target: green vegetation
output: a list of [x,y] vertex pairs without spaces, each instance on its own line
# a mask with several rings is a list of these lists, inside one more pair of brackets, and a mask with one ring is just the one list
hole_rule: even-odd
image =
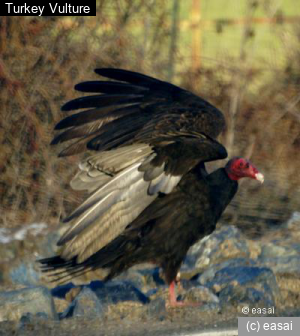
[[[245,33],[245,29],[249,29],[249,39],[246,47],[253,66],[264,63],[273,67],[282,66],[285,60],[286,48],[293,42],[291,40],[295,32],[295,22],[300,22],[300,8],[298,0],[286,0],[282,1],[276,0],[262,0],[258,1],[248,0],[199,0],[200,4],[200,9],[199,14],[201,17],[200,27],[202,27],[201,38],[201,64],[214,66],[216,60],[224,59],[224,57],[239,57],[240,53],[242,40]],[[182,14],[182,20],[189,20],[192,12],[192,0],[181,2]],[[181,34],[186,48],[191,42],[190,29],[182,29]],[[277,20],[277,23],[270,20]]]

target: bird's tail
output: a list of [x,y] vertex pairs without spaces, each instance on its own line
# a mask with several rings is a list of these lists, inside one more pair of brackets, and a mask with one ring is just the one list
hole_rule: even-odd
[[43,273],[47,273],[47,278],[51,283],[55,283],[55,285],[59,285],[75,279],[79,279],[79,282],[85,282],[85,280],[101,280],[106,281],[115,275],[112,270],[116,261],[126,255],[126,239],[123,237],[118,237],[105,247],[82,262],[78,262],[76,256],[68,260],[64,258],[60,255],[48,258],[37,260],[41,265],[41,269]]

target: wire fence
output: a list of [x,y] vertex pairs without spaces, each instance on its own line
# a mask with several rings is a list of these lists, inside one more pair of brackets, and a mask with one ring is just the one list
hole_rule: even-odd
[[[227,121],[227,131],[220,137],[231,155],[248,156],[267,177],[263,187],[249,181],[242,183],[239,193],[224,216],[224,221],[241,226],[252,236],[256,236],[288,219],[293,212],[300,209],[300,120],[299,105],[300,65],[299,61],[300,31],[297,17],[262,19],[254,18],[250,7],[247,19],[241,19],[206,21],[202,19],[200,1],[194,1],[188,20],[180,20],[182,2],[158,1],[118,1],[113,3],[103,0],[98,2],[97,16],[86,19],[2,17],[0,23],[0,96],[1,104],[0,139],[0,227],[12,227],[36,221],[57,224],[85,195],[70,190],[69,182],[76,170],[79,157],[56,159],[57,150],[49,146],[53,133],[54,124],[65,115],[59,109],[63,103],[77,96],[72,87],[79,81],[97,78],[93,73],[94,68],[103,66],[120,67],[142,72],[165,80],[170,79],[210,101],[224,111]],[[251,24],[277,24],[285,20],[294,26],[293,42],[287,50],[284,66],[273,71],[261,82],[261,70],[247,62],[251,57],[247,43],[251,36]],[[205,27],[221,25],[242,25],[238,56],[220,57],[207,67],[201,43],[205,37]],[[180,40],[185,29],[192,35],[190,49],[186,50],[186,41]],[[249,89],[254,84],[258,89],[255,94]]]

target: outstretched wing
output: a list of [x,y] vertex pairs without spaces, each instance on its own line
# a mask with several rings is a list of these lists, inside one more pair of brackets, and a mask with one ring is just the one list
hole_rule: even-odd
[[159,140],[163,143],[184,132],[188,135],[202,133],[214,139],[224,130],[225,123],[223,115],[219,110],[203,99],[189,92],[169,83],[162,81],[134,72],[118,69],[97,69],[95,73],[115,81],[93,81],[80,83],[75,86],[76,91],[99,93],[95,95],[78,98],[66,103],[61,109],[65,111],[71,111],[81,109],[85,110],[67,117],[59,122],[56,126],[56,130],[64,130],[55,137],[52,144],[73,140],[71,144],[61,152],[60,156],[72,155],[83,151],[87,148],[100,151],[114,148],[138,142],[159,145]]
[[198,164],[227,157],[226,149],[215,140],[225,126],[224,117],[220,111],[204,100],[185,90],[173,85],[138,73],[117,69],[97,69],[96,73],[115,81],[99,81],[85,82],[75,86],[76,90],[101,94],[79,98],[66,103],[62,109],[68,111],[79,109],[88,109],[65,118],[56,125],[56,129],[63,131],[53,139],[52,144],[68,141],[73,141],[59,155],[64,156],[76,154],[88,148],[100,152],[80,163],[80,171],[71,182],[72,188],[80,190],[87,189],[91,194],[88,199],[73,212],[64,222],[70,222],[70,226],[57,244],[62,246],[61,257],[66,260],[74,260],[78,263],[82,263],[122,233],[130,223],[136,219],[146,207],[152,203],[160,193],[170,194],[181,180],[182,176]]

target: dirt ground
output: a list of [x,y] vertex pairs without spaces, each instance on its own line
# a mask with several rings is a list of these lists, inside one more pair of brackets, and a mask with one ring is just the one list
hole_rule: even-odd
[[[72,318],[61,321],[35,320],[26,323],[16,322],[4,322],[0,324],[0,335],[3,336],[13,335],[17,336],[22,335],[27,336],[31,335],[64,336],[91,336],[95,335],[99,336],[104,335],[108,336],[115,335],[133,336],[138,335],[148,336],[171,335],[190,335],[208,330],[221,331],[237,329],[237,316],[243,316],[240,312],[239,315],[234,307],[224,309],[222,312],[203,312],[196,308],[185,308],[169,309],[163,317],[159,320],[149,318],[149,315],[140,313],[145,309],[142,307],[136,306],[132,305],[123,305],[115,310],[123,313],[115,314],[111,313],[105,320]],[[300,316],[300,310],[288,309],[284,311],[275,311],[275,316]]]

